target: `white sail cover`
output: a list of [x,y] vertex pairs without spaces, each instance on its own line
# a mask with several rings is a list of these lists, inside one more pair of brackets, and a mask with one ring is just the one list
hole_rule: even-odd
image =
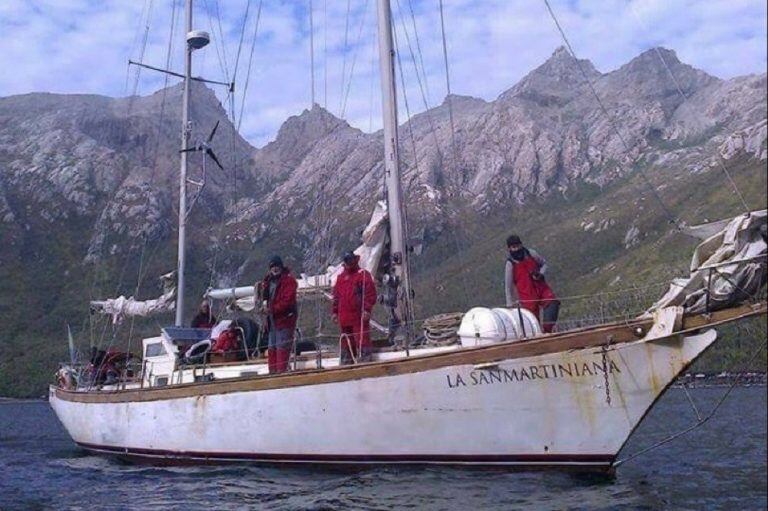
[[160,278],[163,285],[163,294],[159,297],[155,299],[140,301],[136,300],[133,296],[127,298],[121,295],[120,297],[99,301],[90,301],[91,311],[111,315],[114,324],[120,323],[126,317],[145,316],[174,311],[175,309],[176,288],[175,281],[176,272],[174,271],[163,275]]
[[[378,201],[367,225],[362,234],[362,244],[355,249],[354,253],[360,256],[360,267],[376,275],[388,238],[387,227],[387,204],[383,201]],[[304,295],[328,291],[335,283],[336,278],[341,272],[343,268],[341,263],[328,267],[325,273],[317,275],[311,275],[302,274],[297,278],[299,295]],[[254,300],[255,286],[243,286],[234,288],[212,289],[208,290],[205,296],[210,299],[225,300],[230,300],[237,309],[248,311],[253,310],[256,305]]]
[[670,306],[683,306],[688,313],[701,313],[731,306],[740,302],[755,294],[766,281],[766,256],[768,249],[766,242],[766,228],[767,210],[752,212],[727,220],[690,227],[685,230],[687,234],[704,240],[695,250],[691,264],[691,273],[689,277],[674,279],[667,293],[649,309],[649,313]]

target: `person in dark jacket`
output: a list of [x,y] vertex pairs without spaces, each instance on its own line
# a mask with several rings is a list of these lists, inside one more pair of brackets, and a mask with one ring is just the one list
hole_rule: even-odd
[[517,304],[533,313],[542,323],[542,330],[547,333],[553,332],[559,313],[560,303],[545,278],[547,263],[535,250],[524,247],[519,236],[512,234],[507,239],[508,256],[505,267],[505,291],[507,308]]
[[297,302],[297,293],[298,283],[292,274],[289,268],[285,267],[282,260],[279,256],[273,256],[269,263],[269,270],[260,285],[260,294],[262,302],[262,311],[267,317],[265,324],[268,336],[268,365],[270,373],[279,373],[287,370],[298,317]]
[[191,327],[196,328],[205,328],[209,329],[214,327],[216,325],[217,321],[216,317],[211,313],[210,306],[207,300],[201,303],[198,311],[192,320]]
[[350,251],[343,256],[343,270],[338,276],[333,289],[333,299],[332,312],[334,320],[339,325],[341,333],[340,364],[348,364],[352,362],[370,361],[372,354],[372,344],[370,336],[370,321],[372,310],[376,302],[376,286],[371,274],[366,270],[359,267],[359,256]]

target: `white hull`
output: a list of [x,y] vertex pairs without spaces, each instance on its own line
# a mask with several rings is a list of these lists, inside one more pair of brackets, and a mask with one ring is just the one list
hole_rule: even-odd
[[[714,329],[704,334],[627,342],[609,347],[604,360],[602,350],[594,347],[476,364],[458,364],[397,374],[309,384],[294,383],[280,387],[244,391],[220,381],[192,386],[205,391],[184,397],[162,396],[159,389],[143,390],[145,398],[110,402],[82,402],[76,394],[51,387],[50,403],[75,442],[88,449],[115,454],[168,460],[360,463],[447,463],[564,466],[608,470],[621,447],[658,397],[683,369],[716,340]],[[300,375],[260,378],[260,380],[287,381]],[[608,368],[606,393],[604,366]],[[330,369],[326,375],[345,369]]]

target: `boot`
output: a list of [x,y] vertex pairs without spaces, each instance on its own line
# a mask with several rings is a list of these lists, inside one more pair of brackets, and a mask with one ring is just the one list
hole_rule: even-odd
[[[275,349],[276,354],[275,367],[275,372],[279,373],[287,371],[290,355],[290,351],[287,349],[279,349]],[[272,370],[269,371],[272,372]]]

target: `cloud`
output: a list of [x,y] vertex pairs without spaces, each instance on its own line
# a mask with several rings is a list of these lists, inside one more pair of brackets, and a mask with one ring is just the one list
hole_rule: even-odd
[[[37,91],[88,93],[121,96],[133,93],[135,73],[127,74],[127,58],[140,59],[147,24],[144,62],[164,67],[174,9],[177,20],[170,67],[181,70],[181,0],[172,1],[76,0],[3,0],[0,4],[0,29],[5,37],[0,62],[0,96]],[[722,78],[766,71],[766,2],[757,0],[554,0],[550,1],[579,58],[588,58],[602,71],[611,71],[647,48],[658,45],[674,49],[681,60]],[[543,3],[526,0],[444,0],[452,88],[453,92],[492,100],[548,57],[562,41]],[[348,122],[363,130],[378,129],[381,109],[377,58],[375,0],[312,0],[315,42],[315,100],[339,116],[343,107]],[[261,146],[273,137],[284,119],[311,106],[309,0],[266,0],[263,7],[248,86],[241,132],[253,143]],[[446,92],[438,0],[391,0],[410,114],[441,102]],[[212,32],[213,44],[195,54],[194,74],[223,80],[234,71],[246,7],[251,3],[237,69],[236,105],[242,103],[258,0],[196,0],[195,27]],[[157,73],[142,71],[135,85],[138,93],[150,93],[163,85],[165,78]],[[424,61],[425,78],[420,86],[411,53],[418,63]],[[226,100],[226,90],[216,90],[221,100]],[[400,117],[407,115],[401,96]]]

